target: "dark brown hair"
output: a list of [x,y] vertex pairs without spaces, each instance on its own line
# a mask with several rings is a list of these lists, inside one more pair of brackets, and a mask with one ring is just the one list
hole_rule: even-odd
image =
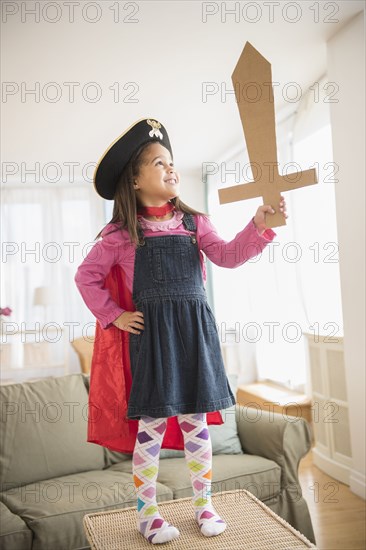
[[[132,243],[139,244],[139,224],[137,216],[137,210],[139,206],[136,194],[134,188],[134,179],[138,176],[140,167],[142,163],[144,154],[148,148],[152,143],[159,142],[158,140],[152,140],[140,146],[134,153],[122,173],[117,184],[114,200],[113,215],[109,223],[119,223],[121,231],[127,229]],[[197,215],[207,215],[192,208],[187,205],[177,197],[171,200],[177,211]],[[100,237],[103,230],[101,230],[95,238],[96,239]],[[118,230],[114,228],[111,232]]]

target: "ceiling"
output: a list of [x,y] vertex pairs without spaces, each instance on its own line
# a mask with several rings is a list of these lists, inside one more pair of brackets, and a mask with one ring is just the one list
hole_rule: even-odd
[[[38,81],[41,90],[40,101],[36,102],[31,95],[20,101],[20,95],[9,96],[2,106],[3,159],[8,161],[73,162],[85,163],[96,161],[112,141],[137,119],[148,116],[161,120],[168,130],[175,154],[175,162],[182,175],[197,172],[203,162],[218,161],[244,138],[233,94],[221,95],[221,91],[231,90],[231,74],[247,40],[271,62],[273,81],[280,83],[275,88],[276,114],[287,108],[295,108],[295,103],[284,100],[283,91],[290,82],[296,82],[302,93],[326,72],[326,43],[343,25],[364,8],[364,1],[351,1],[331,2],[238,2],[160,1],[120,3],[119,22],[114,22],[116,2],[98,2],[100,19],[94,23],[90,21],[98,14],[90,8],[82,17],[81,6],[75,8],[73,23],[62,2],[59,22],[51,23],[41,16],[41,21],[35,24],[29,16],[23,24],[20,15],[9,17],[2,34],[2,80],[19,83],[24,82],[30,89]],[[56,82],[62,94],[58,102],[46,101],[42,95],[53,91],[45,85],[50,82]],[[91,101],[82,95],[81,90],[93,97],[94,89],[89,82],[96,82],[102,94],[99,101]],[[68,82],[76,82],[74,102],[70,99]],[[114,101],[114,93],[119,85],[119,101]],[[204,97],[203,90],[207,85],[212,94]],[[238,5],[236,15],[226,12]],[[46,18],[51,19],[57,15],[50,10]]]

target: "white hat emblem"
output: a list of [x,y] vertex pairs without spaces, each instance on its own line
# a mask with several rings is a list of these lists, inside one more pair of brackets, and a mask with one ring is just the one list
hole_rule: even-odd
[[147,122],[152,128],[149,133],[150,138],[151,137],[156,136],[161,139],[163,139],[163,135],[161,131],[160,132],[161,124],[157,121],[148,119]]

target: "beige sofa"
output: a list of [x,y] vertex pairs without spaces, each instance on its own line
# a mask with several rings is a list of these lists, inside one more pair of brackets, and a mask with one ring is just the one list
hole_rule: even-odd
[[[0,464],[1,468],[0,507],[1,519],[0,545],[3,550],[67,550],[89,548],[83,529],[82,520],[85,513],[134,506],[136,502],[130,456],[111,452],[97,445],[86,442],[87,422],[88,375],[75,374],[0,387],[2,404]],[[308,507],[302,496],[298,478],[298,465],[300,460],[310,449],[311,436],[309,424],[301,418],[291,423],[275,413],[271,418],[267,412],[255,413],[243,407],[237,406],[224,414],[225,422],[222,426],[210,426],[213,448],[213,492],[246,488],[315,543]],[[157,488],[157,501],[187,497],[193,494],[183,452],[162,450]]]

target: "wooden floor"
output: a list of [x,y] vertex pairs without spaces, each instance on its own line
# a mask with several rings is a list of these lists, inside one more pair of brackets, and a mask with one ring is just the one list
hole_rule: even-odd
[[315,534],[317,547],[321,550],[366,550],[365,522],[366,516],[366,502],[350,491],[348,486],[332,478],[312,464],[312,450],[300,461],[299,476],[304,498],[308,504]]

